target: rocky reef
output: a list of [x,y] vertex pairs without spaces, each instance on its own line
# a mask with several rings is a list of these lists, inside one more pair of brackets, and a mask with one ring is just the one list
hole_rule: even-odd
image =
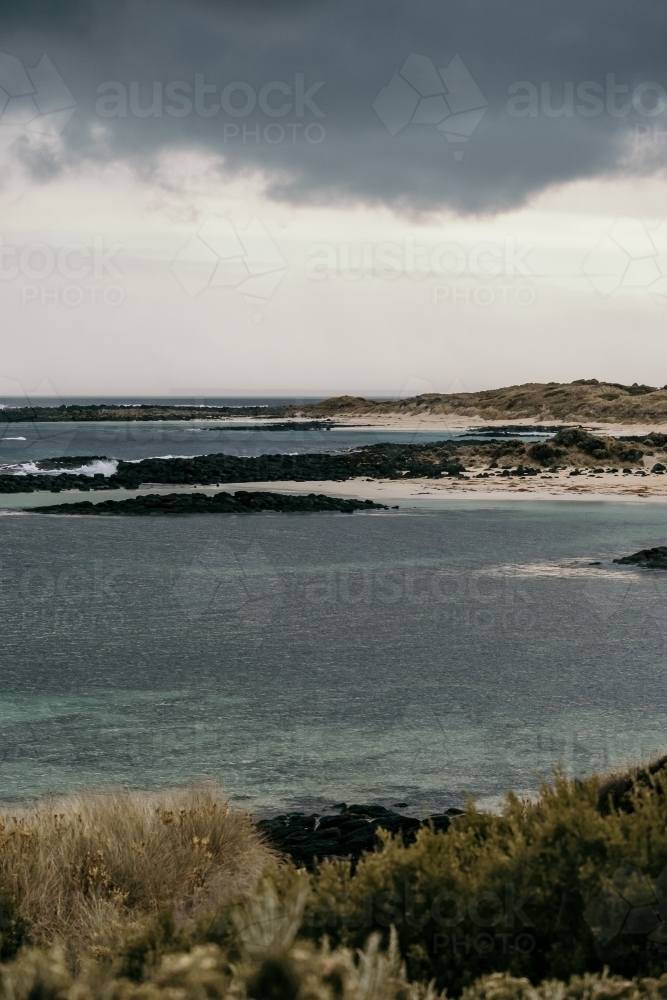
[[136,462],[118,461],[115,474],[106,477],[101,474],[92,476],[74,473],[13,475],[0,475],[0,493],[31,492],[38,490],[59,491],[63,489],[135,489],[147,484],[194,485],[216,485],[229,482],[238,483],[288,481],[343,481],[357,477],[396,479],[420,477],[459,476],[464,468],[456,453],[456,446],[447,442],[438,448],[428,445],[374,445],[342,453],[278,454],[255,457],[240,457],[224,454],[214,454],[185,458],[151,458]]
[[640,550],[633,554],[613,560],[614,563],[625,565],[635,565],[643,568],[652,569],[667,569],[667,546],[658,546],[652,548]]
[[297,866],[312,869],[315,859],[335,858],[350,858],[356,863],[363,852],[371,851],[380,846],[378,831],[383,828],[393,834],[401,834],[406,844],[414,841],[419,830],[426,823],[431,823],[437,831],[447,831],[453,816],[460,814],[461,810],[453,808],[441,815],[435,815],[424,821],[398,813],[378,805],[349,805],[342,803],[333,808],[337,811],[330,815],[307,814],[294,812],[259,821],[257,825],[271,846],[283,853],[288,854]]
[[30,513],[138,516],[160,514],[193,514],[282,512],[287,513],[335,512],[348,513],[371,510],[389,509],[384,505],[367,500],[337,498],[319,494],[299,495],[289,495],[267,492],[238,491],[234,493],[221,492],[211,495],[197,493],[150,494],[122,500],[108,500],[99,502],[83,501],[35,507],[24,509]]
[[546,469],[552,471],[569,467],[596,472],[632,472],[631,465],[642,475],[649,475],[648,467],[644,466],[645,457],[653,457],[650,473],[664,475],[667,465],[654,460],[659,456],[667,463],[667,435],[652,433],[644,438],[623,439],[594,435],[579,427],[563,428],[546,441],[532,443],[513,438],[493,441],[472,439],[406,445],[389,443],[369,445],[338,453],[272,454],[251,457],[242,457],[220,453],[183,458],[150,458],[133,462],[118,460],[114,474],[108,476],[98,473],[92,476],[66,470],[101,460],[105,456],[77,456],[39,460],[37,473],[0,475],[0,493],[16,493],[37,491],[135,489],[148,484],[181,485],[220,485],[224,483],[342,481],[358,478],[393,480],[421,478],[460,477],[470,468],[491,470],[496,475],[533,476]]

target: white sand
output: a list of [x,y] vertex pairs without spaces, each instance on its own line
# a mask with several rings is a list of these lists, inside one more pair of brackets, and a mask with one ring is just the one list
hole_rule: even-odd
[[645,436],[652,432],[667,433],[667,424],[629,424],[562,420],[547,418],[526,418],[509,416],[505,419],[486,419],[480,416],[475,417],[448,415],[409,415],[397,414],[375,415],[359,415],[355,416],[339,414],[328,418],[315,418],[330,420],[347,427],[366,427],[375,429],[439,431],[457,431],[466,430],[473,431],[480,427],[534,426],[567,427],[582,425],[589,432],[607,436],[639,435]]

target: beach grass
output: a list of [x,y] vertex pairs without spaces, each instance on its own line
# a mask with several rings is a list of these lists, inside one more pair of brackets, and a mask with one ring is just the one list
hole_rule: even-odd
[[17,916],[26,923],[26,939],[39,944],[61,943],[70,955],[79,955],[92,948],[102,955],[118,946],[130,926],[169,907],[187,913],[218,906],[222,900],[248,893],[273,855],[247,814],[230,810],[222,791],[212,785],[154,794],[134,791],[88,792],[40,803],[33,809],[15,809],[0,814],[0,886],[17,901]]

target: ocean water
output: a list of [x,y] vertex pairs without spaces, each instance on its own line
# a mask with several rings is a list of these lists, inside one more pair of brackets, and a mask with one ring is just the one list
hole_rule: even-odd
[[[135,460],[164,456],[191,456],[212,453],[223,453],[240,456],[340,451],[365,445],[389,442],[411,444],[465,438],[467,433],[461,431],[405,430],[383,430],[365,427],[340,427],[329,430],[311,429],[269,430],[264,426],[243,430],[218,421],[197,421],[129,422],[106,422],[0,423],[0,472],[15,471],[28,463],[64,456],[105,456],[111,459]],[[524,436],[533,440],[542,440],[547,435],[532,432]],[[36,471],[32,466],[22,471]]]
[[238,801],[262,813],[281,808],[320,808],[337,801],[408,802],[415,815],[461,803],[468,793],[490,806],[509,788],[528,793],[558,764],[580,775],[642,759],[667,749],[667,575],[612,565],[612,557],[667,540],[667,507],[661,503],[456,500],[437,510],[402,509],[369,514],[222,516],[99,519],[15,514],[0,515],[0,678],[0,798],[6,801],[86,787],[124,785],[155,788],[197,779],[217,780]]

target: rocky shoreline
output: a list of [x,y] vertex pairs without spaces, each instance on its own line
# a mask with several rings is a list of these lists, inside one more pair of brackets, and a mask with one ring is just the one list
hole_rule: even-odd
[[[227,482],[236,483],[292,481],[341,481],[361,477],[376,479],[400,479],[407,477],[459,476],[464,468],[456,455],[456,447],[445,443],[435,455],[431,445],[374,445],[343,453],[278,454],[255,457],[240,457],[224,454],[212,454],[186,458],[151,458],[136,462],[118,461],[116,472],[109,476],[74,473],[11,475],[0,475],[0,493],[33,492],[37,490],[56,492],[65,489],[91,490],[136,489],[148,484],[181,485],[219,485]],[[48,461],[52,467],[57,460]]]
[[[453,806],[444,812],[419,819],[394,810],[408,808],[408,803],[400,802],[391,809],[378,805],[361,805],[341,803],[330,807],[330,812],[323,814],[316,813],[288,812],[255,822],[268,844],[280,853],[289,856],[297,866],[312,870],[317,862],[330,858],[351,859],[354,868],[363,853],[381,849],[382,843],[378,832],[384,830],[395,836],[400,835],[405,844],[413,843],[420,829],[431,825],[437,832],[446,832],[463,810]],[[608,775],[599,785],[596,809],[604,817],[614,810],[631,813],[637,808],[632,792],[636,787],[655,788],[655,776],[667,768],[667,756],[662,756],[645,765]],[[660,548],[667,559],[667,547]]]
[[150,494],[122,500],[108,500],[95,503],[88,501],[74,502],[36,507],[24,508],[24,512],[72,515],[117,516],[140,516],[166,514],[203,514],[230,513],[249,514],[266,512],[297,513],[329,512],[352,513],[356,511],[387,510],[388,506],[367,500],[337,498],[320,494],[290,495],[267,492],[238,491],[234,493],[221,492],[211,495],[199,493]]
[[511,438],[495,441],[472,439],[406,445],[389,443],[369,445],[344,452],[292,454],[267,454],[250,458],[219,453],[183,458],[149,458],[134,462],[118,460],[112,475],[67,472],[68,467],[89,465],[96,461],[110,461],[103,456],[81,456],[37,461],[39,473],[0,475],[0,493],[28,493],[37,491],[138,489],[147,485],[218,486],[226,483],[315,482],[342,482],[353,479],[395,481],[417,479],[480,479],[547,476],[568,471],[574,477],[584,474],[622,476],[663,476],[667,470],[667,434],[652,433],[642,440],[629,440],[593,435],[580,428],[565,428],[546,441],[531,443]]
[[328,858],[350,858],[355,864],[364,852],[372,851],[382,845],[377,832],[382,829],[396,835],[400,834],[406,844],[412,843],[423,826],[430,824],[438,831],[447,831],[454,817],[461,814],[463,810],[451,808],[441,815],[434,815],[422,821],[377,805],[348,805],[341,802],[330,815],[308,814],[296,812],[283,814],[257,822],[257,826],[271,846],[281,853],[288,855],[297,866],[312,869],[316,861]]

